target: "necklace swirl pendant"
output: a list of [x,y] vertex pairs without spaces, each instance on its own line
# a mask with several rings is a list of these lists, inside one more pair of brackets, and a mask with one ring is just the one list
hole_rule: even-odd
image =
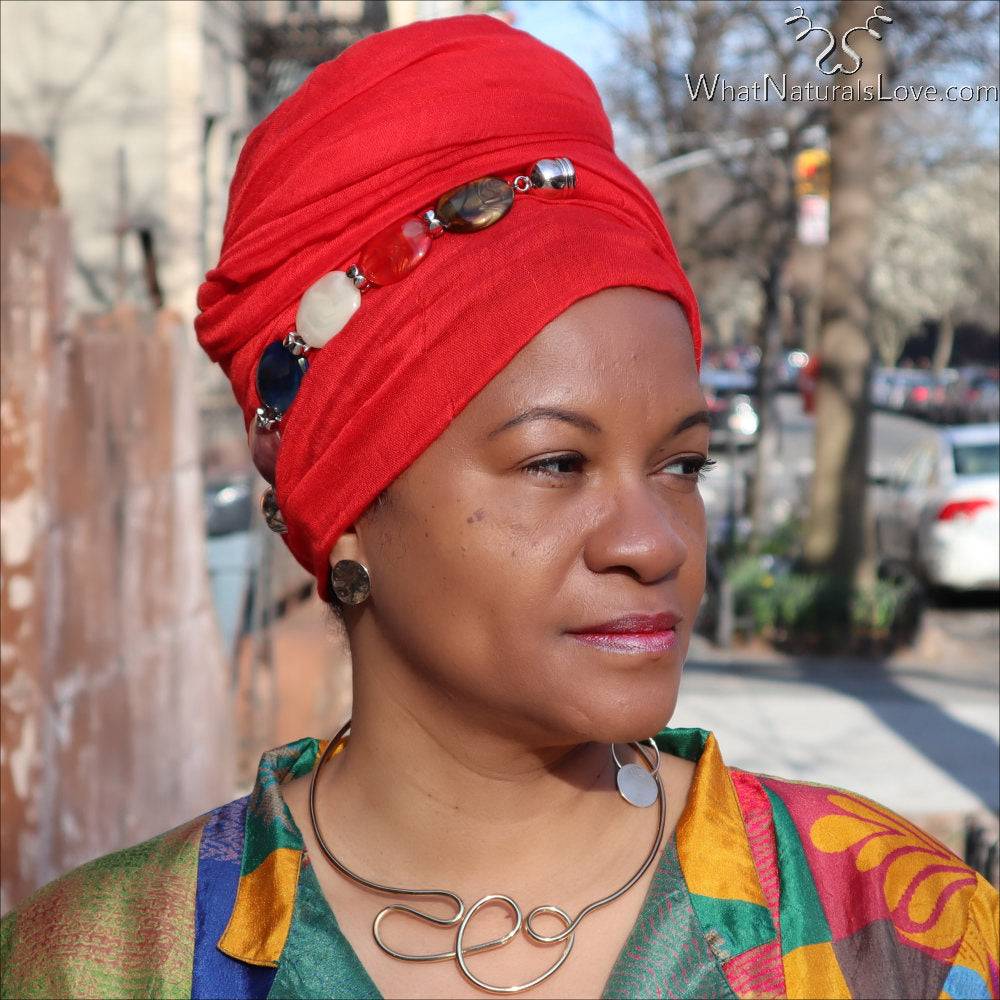
[[[645,808],[654,804],[658,797],[658,785],[654,776],[659,767],[659,754],[654,743],[654,751],[657,755],[655,764],[652,771],[638,764],[630,763],[622,765],[612,743],[612,756],[617,767],[616,782],[620,795],[633,806]],[[648,760],[645,750],[640,750],[643,756]],[[638,750],[640,745],[634,744]]]

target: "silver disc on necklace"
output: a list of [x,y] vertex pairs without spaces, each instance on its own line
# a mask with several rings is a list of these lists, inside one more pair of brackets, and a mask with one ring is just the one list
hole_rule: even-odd
[[638,807],[648,807],[657,801],[658,794],[656,781],[647,768],[637,764],[630,763],[624,765],[618,770],[616,778],[618,788],[622,797],[631,804]]

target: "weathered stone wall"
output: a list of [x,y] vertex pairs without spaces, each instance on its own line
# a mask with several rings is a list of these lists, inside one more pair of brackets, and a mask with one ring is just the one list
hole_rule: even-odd
[[235,740],[231,736],[231,698],[207,584],[191,334],[173,314],[147,315],[126,308],[65,327],[64,292],[71,255],[67,219],[56,209],[3,205],[0,417],[0,612],[2,616],[2,728],[0,732],[0,821],[2,825],[0,913],[35,888],[82,861],[158,833],[232,797]]

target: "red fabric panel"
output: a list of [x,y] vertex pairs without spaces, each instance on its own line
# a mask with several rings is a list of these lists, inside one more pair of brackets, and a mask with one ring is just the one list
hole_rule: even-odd
[[196,329],[201,346],[225,369],[248,423],[258,403],[253,376],[263,349],[292,329],[298,301],[305,290],[328,271],[346,269],[368,239],[390,223],[431,206],[440,193],[489,173],[511,178],[544,157],[569,157],[577,169],[577,189],[562,198],[520,194],[508,216],[483,233],[441,236],[416,271],[396,284],[366,292],[357,314],[323,350],[310,353],[310,369],[285,420],[274,489],[289,529],[285,539],[298,560],[315,574],[325,597],[328,555],[337,538],[543,326],[576,301],[604,288],[629,284],[672,295],[686,311],[699,367],[702,344],[697,304],[653,197],[613,151],[611,130],[593,83],[574,63],[529,35],[485,14],[427,21],[371,36],[313,72],[303,85],[254,130],[244,148],[234,177],[220,260],[200,288]]

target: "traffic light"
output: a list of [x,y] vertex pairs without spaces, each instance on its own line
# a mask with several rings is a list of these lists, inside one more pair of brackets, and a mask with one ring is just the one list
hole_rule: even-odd
[[830,190],[830,157],[826,150],[817,148],[805,149],[796,155],[794,164],[796,192],[798,198],[811,195],[829,198]]

